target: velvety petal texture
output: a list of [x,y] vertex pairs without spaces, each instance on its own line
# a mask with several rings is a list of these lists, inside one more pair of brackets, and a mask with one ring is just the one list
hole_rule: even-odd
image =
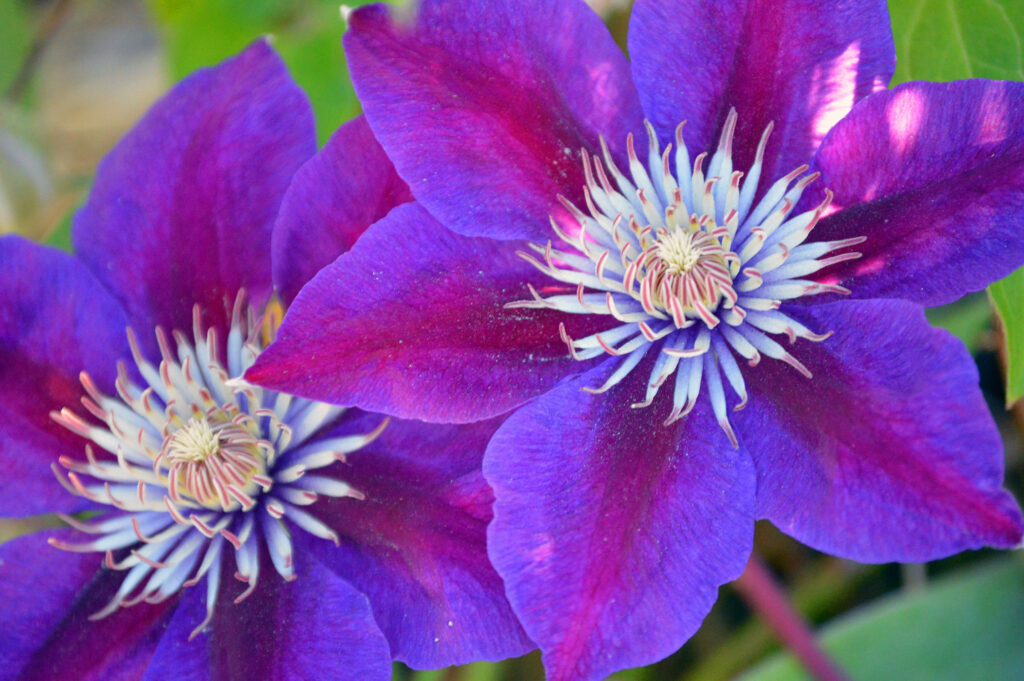
[[83,441],[52,421],[49,414],[64,407],[78,408],[83,392],[78,373],[86,370],[97,384],[107,390],[112,389],[118,359],[128,356],[125,328],[127,323],[123,310],[81,263],[64,253],[13,236],[0,239],[0,408],[4,415],[4,425],[0,432],[0,516],[25,516],[57,511],[71,512],[83,509],[83,500],[68,494],[56,481],[50,467],[61,455],[82,458]]
[[79,681],[135,681],[141,677],[157,646],[165,625],[174,609],[170,601],[157,605],[144,604],[121,610],[98,622],[89,621],[88,616],[102,609],[116,588],[122,573],[100,569],[101,555],[69,553],[47,546],[46,537],[70,538],[66,531],[55,530],[22,536],[0,545],[0,625],[0,681],[54,681],[68,679]]
[[369,129],[364,117],[360,116],[341,126],[318,154],[300,167],[283,199],[272,237],[274,284],[284,303],[290,303],[303,285],[323,267],[348,250],[368,226],[382,218],[394,207],[411,200],[411,194]]
[[646,373],[636,371],[608,394],[592,395],[580,389],[601,384],[615,365],[611,362],[559,387],[514,413],[493,437],[485,458],[484,473],[495,491],[494,521],[489,530],[489,554],[506,584],[508,595],[528,634],[542,647],[548,681],[597,681],[620,669],[651,663],[673,653],[696,630],[716,599],[718,585],[739,577],[751,550],[755,488],[754,468],[746,452],[731,448],[703,399],[688,417],[667,427],[661,422],[671,406],[665,398],[642,410],[629,406],[644,389]]
[[369,601],[305,552],[298,564],[296,582],[284,582],[273,575],[248,599],[239,604],[231,603],[233,596],[223,594],[209,631],[188,642],[188,635],[205,616],[204,592],[201,588],[187,591],[161,642],[142,681],[161,681],[172,678],[182,681],[360,681],[386,681],[391,678],[392,667],[387,642],[375,623]]
[[642,116],[626,59],[597,15],[580,0],[425,0],[417,5],[415,20],[397,13],[393,20],[383,4],[353,11],[344,41],[353,81],[371,126],[418,200],[447,227],[463,234],[505,239],[520,238],[547,239],[550,232],[547,216],[564,212],[556,199],[560,193],[577,200],[584,184],[579,149],[598,150],[598,135],[603,135],[614,150],[623,150],[627,132],[642,132]]
[[821,222],[818,232],[824,240],[863,236],[868,240],[856,248],[864,256],[826,271],[823,277],[848,287],[856,297],[902,297],[927,305],[945,304],[1005,276],[1024,263],[1024,242],[1021,238],[1021,215],[1024,210],[1024,83],[970,80],[950,83],[908,83],[866,100],[833,130],[816,156],[815,167],[823,173],[822,185],[834,191],[837,212]]
[[74,217],[73,240],[77,253],[124,306],[142,341],[150,345],[153,326],[190,329],[193,303],[202,305],[212,323],[225,324],[237,290],[244,286],[258,305],[272,290],[269,251],[272,226],[282,198],[295,171],[316,151],[314,124],[307,98],[291,79],[280,59],[262,39],[234,58],[189,76],[158,102],[101,162],[88,202]]
[[[347,498],[318,501],[316,512],[341,534],[340,549],[324,541],[309,542],[308,551],[371,599],[376,620],[390,643],[392,655],[415,669],[431,669],[480,660],[497,660],[526,653],[535,647],[523,632],[506,599],[502,581],[489,563],[485,546],[492,494],[479,471],[484,449],[499,422],[492,421],[453,426],[392,419],[380,437],[365,448],[351,454],[336,475],[365,495],[365,500]],[[368,414],[356,432],[380,421],[380,416]]]
[[684,137],[693,154],[713,150],[730,107],[736,107],[738,118],[733,154],[735,168],[745,171],[751,166],[761,134],[772,121],[775,125],[761,174],[771,182],[810,160],[823,137],[860,99],[887,86],[897,63],[885,0],[732,0],[728,2],[708,2],[704,0],[636,0],[630,22],[629,47],[635,81],[646,114],[664,142],[672,141],[676,127],[685,120]]
[[806,309],[806,324],[839,331],[823,344],[801,342],[793,352],[815,376],[808,380],[780,362],[766,361],[749,372],[750,405],[734,420],[743,442],[753,456],[758,470],[758,513],[799,540],[819,550],[865,562],[925,561],[984,546],[1008,548],[1019,544],[1024,530],[1018,505],[1002,487],[1003,456],[1000,438],[979,389],[976,367],[962,344],[947,332],[929,326],[920,307],[904,301],[842,301]]
[[559,333],[559,322],[565,322],[571,338],[589,334],[596,321],[591,314],[568,318],[550,310],[504,309],[506,303],[529,298],[528,282],[540,287],[550,286],[551,280],[517,257],[508,243],[460,236],[439,225],[418,203],[399,206],[366,232],[353,249],[322,270],[302,291],[291,306],[276,340],[245,375],[248,380],[277,390],[404,417],[446,422],[471,421],[498,415],[551,388],[564,376],[584,370],[586,365],[571,359]]

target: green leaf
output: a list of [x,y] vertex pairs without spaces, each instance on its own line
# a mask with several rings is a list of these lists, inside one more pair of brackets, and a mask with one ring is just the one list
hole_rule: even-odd
[[71,233],[71,227],[73,212],[69,212],[61,221],[59,225],[54,230],[46,239],[44,243],[68,252],[72,252]]
[[965,78],[1024,79],[1024,48],[1021,43],[1024,32],[1024,4],[1018,0],[890,0],[889,4],[898,59],[898,64],[894,84],[910,80],[946,81]]
[[6,92],[19,71],[27,54],[31,41],[31,26],[25,4],[16,0],[0,0],[0,93]]
[[[894,84],[910,80],[948,81],[964,78],[982,78],[1024,80],[1024,3],[1019,0],[889,0],[898,61]],[[1007,403],[1011,404],[1024,394],[1024,314],[1020,309],[1024,301],[1024,276],[1019,271],[988,289],[1004,327],[1007,353]]]
[[[340,40],[345,28],[336,0],[297,3],[287,0],[148,0],[164,38],[174,79],[181,79],[198,68],[216,63],[238,52],[261,35],[272,35],[273,44],[287,64],[293,77],[309,96],[317,119],[317,135],[322,144],[338,126],[360,113],[361,108],[350,83]],[[351,6],[367,4],[370,0],[350,0],[344,4]]]
[[[1024,613],[1024,564],[1015,556],[934,583],[919,592],[897,595],[852,612],[827,629],[822,644],[847,671],[851,678],[878,681],[964,681],[1019,678],[1024,667],[1024,639],[1020,627]],[[788,654],[777,654],[738,681],[810,681],[809,677]]]
[[990,286],[989,292],[1002,321],[1006,342],[1006,398],[1008,407],[1024,396],[1024,267],[1016,271],[1005,279]]
[[925,310],[930,324],[946,329],[956,336],[973,352],[978,349],[991,325],[991,313],[992,309],[988,299],[983,293],[976,293],[967,296],[960,300],[950,304]]

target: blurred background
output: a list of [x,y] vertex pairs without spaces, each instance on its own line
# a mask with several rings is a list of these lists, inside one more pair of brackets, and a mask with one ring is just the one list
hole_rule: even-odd
[[[339,43],[344,27],[337,2],[309,0],[0,0],[0,233],[13,232],[68,249],[70,217],[87,192],[98,161],[158,96],[191,71],[234,54],[259,35],[269,34],[315,108],[320,144],[343,122],[359,113]],[[825,646],[855,679],[915,681],[1024,679],[1024,559],[1020,553],[976,552],[925,565],[862,565],[818,554],[762,523],[756,534],[757,549],[784,585],[799,610],[820,628]],[[899,62],[895,82],[920,79],[938,81],[972,77],[1024,80],[1024,0],[889,0]],[[1019,499],[1024,498],[1024,406],[1006,406],[1024,392],[1024,271],[990,289],[929,313],[930,319],[961,337],[977,361],[983,388],[1005,441],[1008,485]],[[784,681],[806,678],[732,588],[726,586],[699,633],[674,655],[656,665],[615,674],[616,681]],[[395,678],[419,681],[513,681],[544,678],[538,655],[514,660],[415,673],[396,663]],[[631,0],[590,0],[624,46]],[[0,541],[54,522],[51,518],[0,522]]]

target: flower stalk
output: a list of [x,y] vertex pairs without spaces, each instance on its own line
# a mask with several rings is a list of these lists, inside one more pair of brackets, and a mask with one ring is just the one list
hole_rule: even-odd
[[833,659],[820,647],[808,622],[794,607],[782,587],[757,555],[753,553],[743,574],[732,584],[751,609],[757,613],[783,644],[800,662],[817,681],[851,681],[849,677]]

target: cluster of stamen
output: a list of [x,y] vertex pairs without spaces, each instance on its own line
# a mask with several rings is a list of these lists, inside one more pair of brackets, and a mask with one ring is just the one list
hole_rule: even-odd
[[251,494],[257,484],[265,487],[271,483],[263,470],[264,453],[260,448],[260,433],[233,421],[224,409],[214,409],[205,416],[192,418],[182,427],[167,437],[157,460],[165,459],[169,465],[168,476],[171,500],[180,501],[183,494],[208,507],[217,504],[225,512],[241,506],[248,509],[254,504]]
[[213,617],[227,545],[235,551],[236,579],[247,585],[235,602],[243,600],[256,589],[263,546],[277,572],[287,581],[295,578],[290,532],[285,521],[316,536],[338,542],[337,533],[305,509],[321,496],[364,498],[362,493],[332,476],[310,473],[331,465],[375,439],[387,421],[371,433],[325,438],[319,434],[334,425],[345,409],[261,389],[230,376],[242,376],[269,341],[270,331],[239,294],[234,306],[228,336],[222,340],[216,328],[202,329],[202,310],[194,308],[192,339],[177,331],[172,336],[155,329],[161,360],[156,368],[146,358],[132,330],[127,333],[135,365],[146,387],[138,387],[124,364],[119,364],[115,398],[102,393],[88,374],[82,372],[83,404],[96,423],[66,408],[50,414],[57,423],[88,440],[85,460],[61,457],[66,476],[54,465],[57,478],[70,492],[110,508],[87,521],[62,515],[68,525],[97,538],[80,544],[51,539],[52,546],[71,551],[104,553],[106,568],[127,571],[118,590],[106,607],[92,616],[95,620],[136,602],[160,602],[206,578],[207,617],[192,634],[200,633]]
[[671,314],[679,327],[685,326],[687,315],[697,315],[713,322],[714,316],[712,312],[724,298],[729,305],[735,304],[737,296],[733,288],[727,262],[734,255],[724,249],[719,241],[710,234],[699,229],[689,230],[661,228],[655,232],[655,240],[652,245],[644,241],[645,249],[627,270],[625,285],[632,289],[634,280],[639,280],[641,301],[646,308],[662,310]]
[[623,359],[602,386],[587,391],[604,393],[626,377],[652,348],[658,348],[644,399],[633,407],[649,406],[663,384],[675,374],[673,406],[666,425],[691,412],[705,383],[716,418],[734,446],[738,443],[727,417],[724,385],[727,381],[739,399],[734,410],[746,405],[747,393],[737,356],[756,366],[763,355],[786,362],[810,379],[811,373],[770,335],[784,334],[792,344],[799,338],[821,342],[831,334],[817,334],[779,310],[788,300],[825,293],[848,294],[846,288],[805,278],[838,262],[861,257],[857,252],[833,253],[863,242],[864,238],[805,244],[805,240],[829,207],[833,195],[826,188],[822,202],[804,213],[790,215],[806,188],[819,176],[802,165],[761,192],[758,185],[772,125],[763,132],[752,167],[745,173],[733,170],[732,147],[737,112],[729,112],[716,150],[705,173],[706,152],[697,156],[691,164],[679,124],[674,141],[662,151],[653,127],[646,123],[649,145],[646,168],[637,155],[632,135],[627,138],[630,177],[619,171],[602,139],[603,161],[582,151],[587,213],[562,196],[558,199],[576,224],[563,226],[552,217],[551,227],[569,250],[556,250],[550,241],[519,255],[551,277],[566,284],[562,293],[543,296],[530,286],[531,299],[507,303],[507,307],[549,308],[569,313],[609,315],[620,324],[581,339],[571,339],[561,325],[561,335],[574,359],[587,360],[605,353]]

